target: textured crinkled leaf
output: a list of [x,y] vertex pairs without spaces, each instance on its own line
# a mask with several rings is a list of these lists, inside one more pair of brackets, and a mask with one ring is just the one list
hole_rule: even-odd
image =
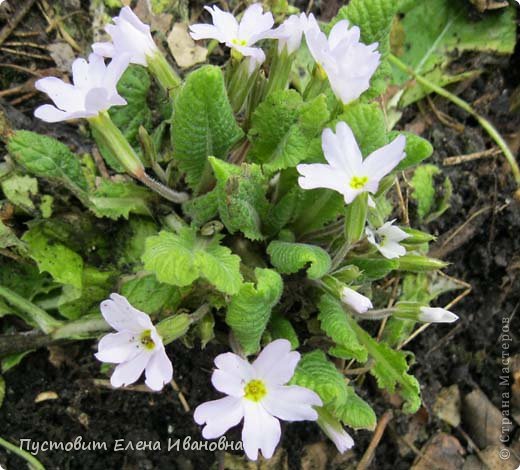
[[408,132],[403,132],[393,131],[389,133],[389,141],[391,141],[399,135],[405,135],[406,139],[406,145],[405,150],[406,156],[399,164],[396,168],[396,170],[403,170],[413,166],[417,165],[432,155],[433,151],[433,147],[431,143],[415,134]]
[[258,107],[253,116],[249,138],[252,144],[249,154],[250,158],[263,164],[267,171],[272,172],[282,169],[296,166],[300,162],[319,157],[321,153],[321,143],[318,135],[329,118],[326,97],[322,95],[305,104],[298,93],[293,90],[281,90],[273,93],[262,103]]
[[98,217],[107,217],[115,220],[122,217],[128,220],[130,213],[140,215],[151,215],[151,211],[149,204],[152,200],[156,199],[155,195],[147,189],[130,181],[115,181],[103,179],[98,188],[88,195],[91,203],[91,208]]
[[189,200],[182,205],[184,213],[188,215],[191,218],[193,225],[200,226],[212,219],[218,214],[218,193],[215,189],[207,193]]
[[8,140],[7,146],[9,153],[13,156],[15,160],[29,172],[37,176],[60,183],[66,186],[77,195],[81,195],[87,188],[87,183],[82,171],[79,157],[75,154],[65,145],[53,138],[41,135],[33,132],[20,130],[13,133]]
[[[465,51],[480,51],[503,54],[510,54],[514,51],[516,40],[515,6],[482,15],[476,22],[465,2],[455,2],[451,0],[419,0],[408,4],[409,8],[403,8],[403,14],[398,23],[405,42],[396,45],[396,52],[401,60],[421,75],[441,86],[467,78],[470,72],[465,67],[462,73],[451,73],[448,65]],[[424,96],[430,91],[411,81],[399,104],[404,107]],[[394,69],[394,82],[401,85],[411,78],[402,71]]]
[[277,204],[270,205],[269,210],[266,216],[264,224],[266,234],[270,236],[274,236],[288,224],[290,223],[294,216],[296,210],[299,194],[298,188],[293,188],[283,196],[275,203]]
[[411,196],[417,203],[417,213],[420,219],[423,220],[435,209],[436,195],[436,186],[435,176],[440,175],[441,171],[436,165],[420,165],[415,171],[413,176],[410,181],[410,185],[413,189]]
[[38,182],[34,177],[18,175],[15,174],[2,181],[1,185],[2,191],[7,199],[14,205],[26,211],[30,211],[35,210],[35,207],[32,198],[38,194]]
[[282,338],[290,341],[292,349],[297,349],[300,343],[296,332],[294,328],[289,320],[283,316],[278,314],[273,314],[269,323],[268,328],[271,334],[273,340]]
[[160,282],[180,286],[186,286],[191,284],[197,279],[201,277],[206,279],[220,291],[229,294],[234,294],[238,292],[242,283],[242,277],[239,270],[240,258],[236,255],[232,254],[230,249],[219,244],[221,236],[215,236],[211,239],[198,237],[194,229],[185,227],[180,229],[178,234],[164,231],[153,237],[149,237],[146,241],[145,251],[142,258],[145,268],[154,273]]
[[380,107],[377,103],[365,104],[367,103],[357,103],[346,107],[343,113],[339,116],[338,121],[345,121],[352,130],[363,155],[366,156],[388,143],[386,132],[387,132],[384,114]]
[[275,240],[270,243],[267,249],[271,262],[281,273],[288,274],[295,273],[302,269],[306,269],[307,275],[310,279],[319,279],[325,275],[331,269],[331,259],[327,252],[323,249],[317,246],[299,243],[291,243]]
[[141,217],[132,217],[123,227],[117,235],[115,242],[117,253],[117,261],[119,266],[124,267],[141,264],[141,258],[144,252],[146,239],[158,233],[158,229],[156,223],[149,218]]
[[40,272],[48,272],[53,278],[56,281],[63,284],[68,284],[79,289],[82,289],[83,279],[83,260],[81,256],[63,244],[55,240],[48,237],[44,232],[41,226],[37,225],[28,230],[21,239],[27,244],[29,256],[38,264]]
[[354,330],[351,327],[347,319],[347,314],[344,310],[340,302],[329,294],[324,294],[321,298],[318,307],[320,312],[318,318],[320,321],[321,329],[337,344],[329,350],[329,353],[334,356],[346,359],[355,359],[359,362],[366,362],[367,358],[367,350],[359,341]]
[[244,164],[238,166],[210,157],[209,160],[217,180],[217,192],[219,213],[222,221],[228,230],[232,233],[240,231],[248,238],[252,240],[259,240],[263,238],[261,223],[267,212],[269,204],[266,198],[267,184],[267,179],[262,172],[259,166],[255,164]]
[[150,314],[154,314],[159,313],[162,309],[167,307],[171,310],[176,309],[181,300],[181,296],[179,288],[168,284],[160,283],[152,273],[152,275],[138,276],[128,280],[121,285],[121,294],[127,298],[130,304],[140,310]]
[[[122,106],[114,106],[108,111],[111,118],[115,125],[121,130],[125,137],[139,154],[141,153],[138,136],[139,127],[142,126],[149,130],[152,122],[152,114],[147,102],[148,94],[151,84],[150,77],[146,68],[136,65],[131,65],[125,72],[118,83],[117,87],[119,94],[126,99],[128,105]],[[98,137],[97,131],[93,130],[93,136],[97,143],[100,151],[107,163],[115,170],[121,173],[126,172],[118,159],[104,143],[102,139]]]
[[272,309],[278,302],[281,296],[283,289],[283,282],[281,277],[276,271],[269,269],[255,268],[256,284],[248,282],[244,283],[237,294],[234,295],[228,307],[226,317],[226,322],[231,328],[237,339],[241,345],[246,355],[252,354],[258,351],[260,345],[260,341],[271,316]]
[[391,349],[385,342],[378,342],[374,339],[350,317],[347,317],[352,327],[356,332],[359,340],[367,349],[370,357],[375,361],[369,372],[376,378],[379,387],[387,390],[391,393],[398,392],[405,401],[403,407],[403,411],[410,413],[414,413],[421,406],[420,387],[418,382],[415,377],[407,373],[409,366],[407,360],[409,353]]
[[376,421],[375,414],[368,404],[358,397],[352,387],[347,386],[345,378],[341,373],[327,358],[321,350],[315,350],[302,356],[291,383],[314,390],[320,397],[326,409],[345,424],[356,429],[374,429]]
[[214,66],[204,66],[190,74],[175,100],[172,130],[172,138],[174,153],[174,158],[178,161],[180,169],[186,173],[186,181],[193,189],[197,189],[207,176],[209,168],[208,157],[213,156],[220,159],[224,159],[231,148],[244,134],[236,122],[232,109],[227,96],[221,69]]

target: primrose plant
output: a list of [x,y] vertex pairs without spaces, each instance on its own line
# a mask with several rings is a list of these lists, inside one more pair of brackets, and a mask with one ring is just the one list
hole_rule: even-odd
[[[215,439],[243,421],[242,445],[249,459],[271,458],[281,438],[280,421],[315,421],[342,453],[354,445],[350,430],[375,429],[377,417],[367,399],[374,400],[377,387],[400,396],[404,413],[414,413],[421,404],[419,383],[409,371],[412,354],[402,350],[419,322],[453,322],[458,317],[443,308],[428,306],[441,294],[455,287],[439,272],[446,264],[427,255],[433,235],[408,227],[409,213],[402,201],[399,176],[432,154],[431,144],[416,135],[389,129],[378,98],[385,92],[389,76],[389,32],[395,10],[380,8],[380,0],[353,0],[328,24],[320,24],[312,14],[293,14],[276,26],[273,15],[255,3],[236,16],[215,6],[206,7],[200,23],[189,27],[193,40],[208,41],[230,55],[224,66],[203,65],[181,76],[154,41],[150,29],[126,6],[106,29],[107,41],[95,43],[87,61],[79,58],[72,64],[72,83],[51,76],[35,83],[55,104],[38,107],[34,116],[48,122],[87,120],[96,148],[79,156],[58,140],[23,130],[10,131],[5,139],[12,159],[12,177],[46,181],[39,204],[28,213],[33,219],[20,239],[14,228],[1,225],[13,249],[36,265],[46,283],[26,297],[41,305],[26,310],[23,318],[55,339],[91,339],[112,328],[99,342],[96,358],[115,367],[110,375],[113,388],[134,384],[144,372],[146,385],[157,392],[170,383],[183,354],[170,361],[169,343],[176,340],[193,349],[214,341],[223,352],[215,358],[211,383],[222,396],[198,405],[193,416],[206,439]],[[351,369],[362,370],[376,380],[349,382]],[[204,371],[214,358],[194,369]]]

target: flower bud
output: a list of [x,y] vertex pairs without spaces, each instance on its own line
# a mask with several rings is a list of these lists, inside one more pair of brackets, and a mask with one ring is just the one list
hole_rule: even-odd
[[354,446],[354,442],[352,438],[344,429],[341,423],[336,419],[327,411],[323,408],[317,409],[318,415],[317,423],[323,431],[333,442],[336,446],[338,451],[342,454]]
[[421,307],[420,309],[420,313],[418,317],[420,321],[431,323],[452,323],[458,320],[459,317],[453,313],[445,309],[441,308]]
[[340,293],[341,301],[351,308],[353,310],[359,314],[365,313],[368,310],[373,308],[371,300],[367,297],[361,294],[350,288],[346,286],[341,289]]

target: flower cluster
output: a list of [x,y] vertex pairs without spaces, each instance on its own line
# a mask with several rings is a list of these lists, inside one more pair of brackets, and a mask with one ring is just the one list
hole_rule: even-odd
[[[284,292],[282,275],[307,271],[310,289],[318,289],[325,303],[332,297],[332,329],[346,325],[349,331],[341,338],[331,335],[331,341],[351,339],[359,320],[388,317],[426,322],[454,322],[458,317],[446,309],[429,307],[423,302],[398,302],[391,308],[376,310],[373,304],[361,275],[368,262],[384,263],[384,269],[402,269],[414,256],[425,262],[414,250],[423,240],[414,243],[408,228],[395,225],[396,220],[376,212],[378,199],[407,155],[407,137],[401,134],[381,141],[386,143],[370,153],[365,151],[356,128],[340,111],[321,122],[311,140],[302,140],[309,129],[294,123],[295,148],[316,147],[318,154],[284,163],[285,179],[262,167],[263,155],[239,168],[229,162],[243,161],[251,143],[245,139],[262,132],[247,127],[272,91],[287,92],[289,71],[304,38],[315,64],[302,95],[295,93],[298,105],[307,106],[315,98],[334,101],[335,109],[348,110],[370,87],[370,81],[381,61],[378,43],[363,44],[360,28],[343,19],[334,24],[327,37],[312,14],[292,15],[276,28],[273,15],[256,2],[245,10],[239,19],[216,6],[204,8],[211,16],[212,24],[196,24],[189,27],[194,40],[214,39],[232,50],[225,79],[219,68],[209,66],[213,85],[225,95],[218,103],[215,120],[215,146],[211,135],[200,145],[203,163],[186,185],[193,189],[192,204],[212,205],[199,228],[192,213],[188,213],[188,224],[174,213],[166,217],[165,230],[146,238],[146,253],[136,256],[158,284],[186,288],[200,278],[208,282],[208,298],[216,299],[216,309],[238,304],[240,329],[244,330],[243,319],[263,301],[267,306],[260,314],[264,326],[247,352],[236,338],[229,342],[233,350],[215,357],[211,383],[224,397],[198,405],[193,416],[206,439],[216,439],[243,421],[242,438],[245,454],[252,460],[272,457],[281,436],[280,421],[315,421],[342,453],[355,444],[345,429],[346,419],[332,415],[353,397],[342,376],[332,384],[344,392],[344,402],[326,390],[321,394],[319,380],[309,379],[296,384],[301,357],[288,340],[281,334],[266,334],[270,313]],[[79,57],[72,65],[72,84],[52,76],[36,81],[36,88],[49,96],[53,102],[35,109],[35,116],[50,123],[84,117],[128,173],[174,203],[186,203],[188,193],[177,193],[169,186],[171,169],[182,171],[197,166],[189,151],[165,171],[157,161],[143,159],[115,125],[107,110],[127,104],[116,88],[129,63],[148,67],[177,112],[181,81],[152,38],[150,27],[142,23],[128,6],[105,29],[111,41],[94,43],[88,61]],[[155,325],[149,315],[133,307],[123,295],[114,294],[100,304],[103,318],[115,332],[103,336],[98,344],[97,360],[114,365],[110,383],[116,388],[134,384],[144,372],[146,385],[156,392],[172,381],[173,367],[166,351],[167,344],[186,332],[191,322],[200,321],[204,315],[175,315],[186,323],[175,335],[168,334],[168,322]],[[325,243],[304,244],[295,236],[297,223],[291,212],[306,197],[324,189],[340,201],[344,227],[328,227],[335,236]],[[221,242],[224,237],[217,233],[225,227],[231,235],[239,231],[255,242],[269,238],[279,248],[294,242],[292,252],[274,256],[275,249],[267,250],[275,269],[256,267],[269,265],[256,262],[257,251],[247,254],[255,260],[252,267]],[[332,347],[328,354],[343,359],[367,356],[380,345],[374,339],[369,348],[359,344],[341,344]],[[189,111],[184,123],[190,136],[181,143],[190,148],[193,131],[209,120],[206,114],[194,125],[189,121],[192,111],[191,101],[211,99],[190,89]],[[268,235],[248,236],[247,230],[263,225],[276,227]],[[142,127],[142,143],[156,157],[155,142]],[[229,221],[245,214],[254,220],[243,230]],[[161,176],[165,186],[147,176],[145,166]],[[263,41],[278,40],[267,55],[261,47]],[[273,209],[267,209],[267,186],[273,194]],[[295,186],[280,196],[281,186],[289,181]],[[270,272],[264,289],[258,272]],[[234,190],[247,201],[229,201]],[[227,114],[231,123],[220,126],[220,114]],[[323,207],[318,204],[309,214],[314,217]],[[243,291],[248,299],[232,304]],[[328,333],[324,318],[320,313],[321,328]],[[269,80],[259,71],[262,67],[269,70]],[[371,336],[360,328],[360,339]],[[246,356],[259,353],[251,364]],[[170,123],[175,137],[176,123],[173,118]],[[218,213],[223,223],[211,220]],[[236,143],[242,135],[246,136],[241,146]],[[242,280],[256,277],[256,284]],[[407,364],[405,359],[388,362]],[[223,192],[225,200],[215,202]],[[277,227],[278,219],[288,219]],[[322,246],[335,253],[332,257]],[[335,365],[325,361],[336,372]]]

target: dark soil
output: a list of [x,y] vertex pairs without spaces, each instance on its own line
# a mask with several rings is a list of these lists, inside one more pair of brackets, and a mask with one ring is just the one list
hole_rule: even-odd
[[[431,413],[432,403],[442,387],[458,384],[463,393],[479,386],[500,410],[502,388],[499,384],[502,351],[500,341],[504,318],[510,319],[511,332],[518,337],[520,330],[515,312],[520,304],[520,203],[514,197],[515,188],[508,167],[502,155],[442,168],[452,181],[454,190],[450,210],[426,228],[440,237],[432,251],[451,263],[445,272],[470,284],[473,291],[452,309],[461,317],[457,324],[433,326],[406,347],[415,353],[417,365],[413,370],[423,387],[424,410],[419,412],[423,420],[423,429],[415,443],[419,449],[438,430],[447,428]],[[5,374],[7,385],[6,399],[0,411],[0,436],[14,443],[21,440],[69,442],[81,436],[85,444],[92,441],[107,443],[108,451],[54,451],[39,453],[38,458],[48,469],[191,469],[208,468],[223,458],[219,452],[182,450],[182,441],[189,435],[193,441],[201,439],[200,430],[193,420],[192,414],[184,412],[176,392],[172,388],[160,394],[110,390],[94,385],[92,378],[104,378],[93,355],[95,345],[91,343],[62,346],[64,361],[59,367],[51,364],[48,350],[40,350],[26,357],[20,365]],[[477,102],[476,109],[491,120],[504,136],[519,139],[520,113],[509,113],[509,97],[520,81],[520,47],[515,53],[510,59],[483,58],[486,71],[473,82],[459,85],[454,91],[470,103]],[[475,120],[443,100],[434,98],[434,106],[465,126],[461,133],[439,122],[427,105],[408,109],[400,123],[402,127],[426,120],[423,136],[433,143],[435,150],[431,163],[441,166],[445,157],[482,151],[492,146],[491,140]],[[174,343],[168,351],[174,365],[174,376],[192,409],[200,402],[218,398],[209,381],[213,357],[225,349],[214,344],[201,351],[198,345],[192,349]],[[400,455],[395,434],[403,435],[408,431],[411,418],[396,412],[390,428],[377,448],[371,469],[409,469],[416,456],[414,452]],[[305,423],[294,423],[284,428],[281,445],[287,452],[290,468],[299,468],[303,446],[325,440],[316,425]],[[116,439],[122,440],[123,446],[140,441],[160,441],[163,450],[149,451],[130,450],[113,452]],[[390,406],[387,399],[379,394],[374,384],[368,379],[369,400],[375,404],[378,417]],[[354,433],[356,457],[360,458],[371,438],[371,432]],[[23,468],[21,459],[1,449],[0,464],[9,469]],[[49,391],[56,392],[58,399],[35,403],[38,394]],[[444,246],[446,233],[465,225],[452,242]],[[181,439],[181,451],[167,451],[168,440]],[[464,436],[457,430],[452,430],[467,452],[472,452]],[[492,207],[475,218],[469,217],[486,206]],[[228,440],[239,440],[239,433],[228,434]],[[513,341],[511,355],[519,350],[518,342]],[[41,21],[35,8],[32,21]],[[347,464],[339,464],[339,468],[347,468]]]

